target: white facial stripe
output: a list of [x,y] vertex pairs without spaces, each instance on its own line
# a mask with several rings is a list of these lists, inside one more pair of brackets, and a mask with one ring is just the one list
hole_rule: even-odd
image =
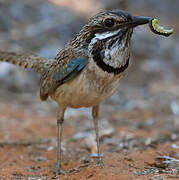
[[105,39],[112,36],[117,34],[119,31],[118,29],[118,31],[110,32],[101,33],[99,34],[100,33],[95,34],[95,38],[99,40]]
[[99,40],[105,39],[112,36],[117,34],[118,32],[119,34],[119,30],[117,31],[110,32],[100,33],[96,33],[94,37],[91,41],[89,45],[90,50],[91,49],[93,44],[94,44]]

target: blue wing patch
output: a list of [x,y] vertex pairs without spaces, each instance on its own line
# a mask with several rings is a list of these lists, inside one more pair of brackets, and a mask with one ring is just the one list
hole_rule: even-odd
[[60,85],[70,80],[79,74],[84,67],[88,64],[88,59],[84,57],[83,58],[73,59],[71,60],[67,66],[63,71],[59,71],[55,72],[53,76],[53,80],[54,82],[52,87],[51,88],[51,92],[52,92]]

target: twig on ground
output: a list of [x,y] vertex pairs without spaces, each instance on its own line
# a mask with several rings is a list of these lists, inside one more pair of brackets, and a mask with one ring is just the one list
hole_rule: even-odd
[[50,144],[52,141],[52,139],[39,139],[37,140],[20,140],[8,141],[10,140],[6,141],[0,141],[0,146],[15,146],[19,145],[26,146],[35,145],[46,144]]

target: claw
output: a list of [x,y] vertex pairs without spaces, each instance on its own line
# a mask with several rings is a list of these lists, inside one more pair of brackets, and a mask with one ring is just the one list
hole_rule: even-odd
[[99,159],[97,163],[97,165],[101,167],[102,168],[104,168],[104,163],[102,157],[99,157]]
[[68,179],[69,175],[68,171],[66,171],[58,167],[58,165],[56,165],[55,172],[55,178],[59,178],[57,177],[61,174],[67,177]]

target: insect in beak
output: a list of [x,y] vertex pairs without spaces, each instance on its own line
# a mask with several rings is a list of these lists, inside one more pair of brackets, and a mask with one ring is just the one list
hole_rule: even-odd
[[150,17],[140,16],[133,16],[132,19],[133,20],[129,22],[124,25],[127,26],[130,28],[135,28],[135,27],[140,25],[149,24],[150,30],[154,33],[160,35],[166,36],[170,36],[173,32],[173,29],[166,29],[161,26],[158,24],[158,20]]

